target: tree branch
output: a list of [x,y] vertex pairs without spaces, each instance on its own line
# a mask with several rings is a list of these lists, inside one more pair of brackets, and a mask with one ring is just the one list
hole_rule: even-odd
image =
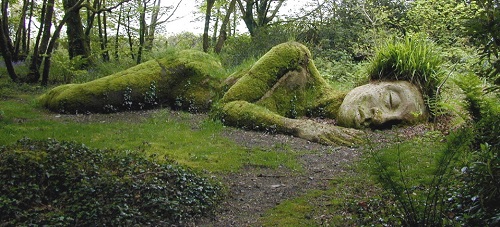
[[[111,7],[106,8],[96,9],[88,3],[82,4],[84,3],[80,3],[80,7],[79,5],[78,9],[85,7],[86,8],[95,14],[97,14],[103,12],[110,12],[114,9],[118,7],[124,3],[131,1],[129,0],[122,0],[122,1]],[[69,11],[75,10],[75,8],[73,8],[79,4],[77,2],[77,4],[68,10]],[[78,2],[82,2],[85,0],[81,0]]]
[[169,21],[170,19],[178,9],[178,8],[182,2],[184,0],[180,0],[170,15],[164,20],[158,22],[154,24],[154,26],[162,24]]

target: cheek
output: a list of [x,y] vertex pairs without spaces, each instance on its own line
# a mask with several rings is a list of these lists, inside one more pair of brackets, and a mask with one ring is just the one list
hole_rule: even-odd
[[426,111],[424,110],[419,102],[414,100],[413,100],[406,102],[402,103],[397,107],[399,108],[394,109],[394,115],[398,115],[400,119],[405,120],[409,120],[417,118],[418,116],[423,114]]

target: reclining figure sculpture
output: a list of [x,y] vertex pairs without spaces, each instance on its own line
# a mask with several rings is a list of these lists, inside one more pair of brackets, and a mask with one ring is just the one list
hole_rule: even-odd
[[[347,93],[334,90],[320,75],[314,64],[310,51],[302,44],[295,42],[287,42],[274,47],[249,68],[237,72],[226,78],[219,62],[208,54],[191,50],[178,52],[162,59],[150,61],[113,75],[82,84],[63,85],[55,88],[40,97],[39,101],[46,107],[54,111],[70,113],[101,112],[145,108],[152,104],[163,105],[190,111],[212,111],[227,125],[253,130],[262,130],[293,135],[311,141],[331,145],[353,145],[358,142],[361,134],[360,128],[384,128],[398,123],[410,124],[427,120],[427,110],[419,89],[407,81],[375,81],[356,88]],[[337,124],[325,123],[313,119],[326,118],[336,120]]]

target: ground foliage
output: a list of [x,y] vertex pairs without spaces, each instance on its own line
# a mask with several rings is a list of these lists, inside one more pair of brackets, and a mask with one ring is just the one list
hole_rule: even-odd
[[185,222],[210,213],[222,198],[222,188],[220,184],[199,175],[170,161],[156,162],[137,152],[131,151],[117,151],[92,149],[81,144],[50,139],[38,141],[25,138],[20,140],[16,144],[0,147],[0,225],[61,225],[65,226],[114,225],[180,225]]
[[455,186],[457,192],[450,198],[457,202],[455,210],[464,222],[472,226],[498,225],[500,220],[500,141],[497,136],[500,135],[500,103],[498,98],[499,94],[494,92],[493,93],[485,92],[488,85],[484,85],[480,79],[476,75],[469,74],[457,79],[456,82],[463,91],[465,95],[465,101],[464,105],[471,117],[471,121],[469,126],[461,130],[461,133],[465,135],[470,144],[465,160],[461,169],[460,180]]

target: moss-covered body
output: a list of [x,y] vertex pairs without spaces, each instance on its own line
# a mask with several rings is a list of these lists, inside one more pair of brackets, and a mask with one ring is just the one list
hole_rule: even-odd
[[221,101],[223,103],[229,103],[233,101],[245,101],[256,104],[282,116],[293,118],[302,116],[323,117],[335,118],[337,110],[340,105],[345,94],[333,90],[320,75],[314,64],[309,50],[303,45],[296,42],[288,42],[274,47],[254,64],[250,69],[241,71],[239,75],[235,76],[238,80],[225,94]]
[[[171,107],[192,111],[205,111],[211,108],[213,112],[223,120],[223,124],[256,130],[263,130],[294,135],[313,141],[328,144],[352,144],[357,135],[357,131],[330,125],[324,125],[310,120],[296,119],[304,116],[313,117],[336,118],[339,107],[346,93],[334,91],[320,75],[314,64],[310,51],[302,44],[295,42],[286,42],[273,48],[248,69],[243,69],[224,80],[216,75],[221,75],[223,71],[219,63],[209,55],[195,51],[181,51],[163,59],[150,61],[113,75],[83,84],[73,84],[56,87],[39,98],[41,103],[51,110],[68,113],[83,112],[111,112],[130,109],[137,109],[159,104],[167,104]],[[226,89],[224,96],[212,107],[212,102]]]
[[82,84],[70,84],[57,87],[38,98],[42,105],[53,111],[68,113],[87,112],[112,112],[124,110],[148,108],[154,106],[164,104],[175,108],[192,111],[206,111],[210,109],[212,101],[217,98],[221,83],[222,68],[219,62],[209,55],[199,51],[188,50],[175,53],[170,56],[157,60],[152,60],[112,75]]
[[296,42],[287,42],[274,47],[249,69],[243,70],[229,77],[230,84],[234,83],[225,94],[217,108],[225,124],[255,130],[261,130],[291,134],[317,143],[344,145],[352,145],[357,139],[358,131],[319,123],[311,120],[295,119],[303,116],[316,117],[336,118],[338,109],[345,95],[344,93],[334,91],[320,75],[312,60],[311,54],[305,46]]

